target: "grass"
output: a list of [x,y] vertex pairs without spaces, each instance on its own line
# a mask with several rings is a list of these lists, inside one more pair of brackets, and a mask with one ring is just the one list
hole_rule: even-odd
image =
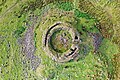
[[[120,47],[118,46],[120,43],[119,32],[119,2],[115,1],[111,1],[107,3],[106,2],[105,0],[101,0],[100,2],[94,2],[93,0],[89,1],[83,0],[78,0],[76,4],[80,3],[79,6],[77,4],[77,9],[74,9],[74,5],[70,2],[63,2],[58,5],[58,8],[62,10],[68,11],[72,11],[74,10],[74,14],[77,18],[78,19],[79,17],[78,24],[74,27],[78,27],[78,31],[79,29],[81,32],[81,27],[84,26],[88,26],[87,29],[94,32],[98,32],[94,25],[95,22],[96,21],[87,15],[89,14],[93,16],[97,19],[98,19],[101,25],[102,29],[101,31],[106,39],[104,39],[99,49],[101,53],[95,55],[91,52],[83,59],[77,62],[69,62],[64,64],[57,63],[51,60],[42,48],[41,43],[42,45],[42,34],[47,27],[48,29],[47,25],[50,25],[56,21],[66,21],[71,22],[75,20],[70,17],[71,16],[65,15],[61,19],[59,15],[57,18],[53,17],[48,19],[48,23],[45,25],[40,24],[41,26],[34,32],[36,32],[35,36],[36,44],[36,55],[40,57],[41,57],[42,62],[40,63],[45,66],[44,67],[41,73],[36,73],[40,71],[39,70],[35,72],[28,69],[28,65],[26,68],[22,63],[25,57],[23,56],[21,50],[20,52],[21,47],[17,42],[19,36],[19,38],[23,36],[26,30],[26,28],[25,23],[28,16],[27,14],[29,11],[29,7],[28,9],[27,7],[28,11],[25,12],[25,7],[30,5],[28,3],[27,5],[27,0],[19,1],[15,6],[10,9],[9,8],[16,2],[13,0],[12,1],[8,0],[4,5],[0,6],[0,80],[19,80],[26,79],[24,74],[25,70],[24,70],[25,68],[28,74],[27,79],[31,80],[36,79],[41,79],[39,78],[39,74],[44,73],[42,74],[44,77],[48,77],[52,80],[58,80],[56,79],[63,80],[82,80],[99,79],[103,80],[108,78],[111,79],[115,76],[110,76],[108,77],[109,74],[112,75],[114,74],[114,68],[113,61],[114,55],[118,56],[119,50]],[[38,5],[37,6],[39,7],[35,7],[31,9],[30,10],[37,8],[36,12],[33,13],[40,15],[41,11],[38,10],[42,7]],[[116,62],[118,62],[119,58],[120,57],[116,57]],[[107,35],[112,35],[112,37],[107,37]],[[118,68],[116,68],[118,72],[116,73],[120,72]],[[81,13],[84,12],[86,13]]]
[[[72,38],[70,34],[69,33],[69,32],[62,30],[58,30],[56,31],[51,35],[51,39],[50,43],[52,48],[57,52],[63,53],[69,49],[70,49],[72,40],[70,39]],[[61,41],[58,40],[60,40],[60,36],[64,37],[62,38],[69,40],[66,42],[67,46],[64,46],[64,44],[61,44]],[[65,36],[65,34],[66,34],[66,35]],[[63,43],[64,42],[62,42],[62,43]]]
[[61,2],[55,5],[59,7],[57,8],[67,11],[69,11],[73,9],[73,5],[72,2]]
[[[0,42],[0,66],[1,70],[0,75],[1,80],[20,80],[25,79],[24,74],[23,76],[24,70],[24,65],[22,63],[22,51],[21,53],[20,48],[21,46],[16,42],[18,41],[18,37],[19,37],[23,36],[21,34],[25,31],[25,27],[22,26],[24,26],[23,24],[26,18],[25,19],[25,15],[22,15],[22,17],[18,18],[19,17],[15,14],[19,13],[20,9],[21,9],[20,6],[22,2],[17,4],[18,6],[15,5],[14,7],[7,12],[3,15],[1,15],[5,13],[2,12],[4,12],[8,9],[3,9],[5,10],[0,13],[0,16],[2,16],[2,18],[0,18],[0,37],[1,35]],[[12,1],[7,1],[7,3],[5,3],[9,6],[7,7],[11,6]]]
[[77,9],[74,10],[74,15],[79,18],[82,17],[83,18],[90,19],[90,15],[89,15],[86,13],[84,13],[80,11]]
[[17,28],[19,29],[15,31],[14,34],[16,38],[21,37],[21,34],[25,31],[25,27],[19,27],[21,28]]

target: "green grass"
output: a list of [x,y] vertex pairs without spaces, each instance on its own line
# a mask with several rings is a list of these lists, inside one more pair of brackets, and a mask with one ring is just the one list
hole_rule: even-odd
[[[97,2],[93,0],[90,1],[86,0],[78,0],[77,3],[78,5],[79,2],[79,6],[77,5],[77,9],[74,9],[72,2],[65,2],[57,3],[58,8],[64,11],[74,11],[74,16],[78,18],[78,22],[79,23],[74,26],[80,31],[82,31],[82,26],[86,26],[87,29],[92,32],[99,32],[93,24],[97,21],[90,17],[93,16],[100,22],[103,31],[104,29],[105,31],[104,33],[102,30],[103,36],[108,39],[104,39],[99,49],[100,54],[94,54],[91,52],[83,59],[77,62],[73,62],[73,61],[66,63],[60,64],[53,61],[46,54],[41,47],[42,42],[42,34],[47,27],[42,28],[38,28],[36,31],[35,37],[36,45],[36,54],[34,55],[40,56],[42,60],[41,64],[45,66],[43,69],[43,73],[42,71],[44,77],[48,77],[52,80],[88,80],[93,79],[93,78],[97,80],[101,79],[102,80],[106,80],[107,78],[111,79],[115,76],[113,76],[114,72],[114,68],[113,61],[114,55],[118,55],[119,51],[120,52],[118,44],[120,43],[119,32],[119,19],[120,21],[119,12],[119,4],[120,2],[115,1],[111,1],[107,3],[106,0],[102,0],[99,2]],[[12,0],[13,1],[9,0],[1,6],[0,4],[0,80],[20,80],[24,79],[25,80],[24,70],[22,69],[26,69],[28,73],[27,79],[31,80],[36,79],[38,79],[40,73],[36,73],[36,71],[34,71],[28,70],[28,66],[26,67],[22,64],[22,60],[25,60],[23,54],[22,56],[21,47],[19,43],[18,45],[18,38],[24,37],[23,36],[27,28],[25,25],[26,20],[28,17],[29,12],[36,8],[38,9],[34,12],[37,16],[42,14],[40,10],[38,10],[42,7],[39,1],[35,3],[30,1],[25,0],[23,1],[18,1],[17,5],[16,5],[10,9],[9,9],[17,0],[16,1]],[[48,19],[49,22],[46,24],[50,25],[56,21],[66,21],[71,22],[75,20],[70,17],[66,15],[63,17],[61,19],[59,15],[57,18],[53,17]],[[27,6],[32,5],[34,5],[37,4],[37,6],[32,7],[34,8],[30,8]],[[112,37],[106,37],[106,35],[112,35]],[[108,72],[111,76],[108,77]],[[90,14],[91,16],[87,15]],[[40,27],[43,26],[42,24]],[[47,6],[46,11],[48,7]],[[119,69],[118,72],[120,72]],[[27,8],[25,9],[26,6]]]
[[74,10],[74,15],[79,18],[82,17],[83,18],[90,19],[91,18],[90,15],[89,15],[86,13],[84,13],[80,11],[77,9]]
[[19,27],[21,28],[17,28],[19,29],[15,31],[14,34],[16,38],[21,37],[21,34],[25,31],[25,27]]
[[73,9],[73,5],[72,2],[61,2],[55,5],[59,7],[57,8],[67,11],[69,11]]
[[[68,32],[64,30],[58,30],[54,32],[51,36],[50,44],[53,49],[57,52],[63,53],[67,51],[69,49],[70,49],[72,41],[72,39],[70,38],[72,38],[69,32]],[[60,39],[61,35],[62,37],[63,38],[69,41],[66,42],[67,47],[66,45],[65,47],[64,41],[63,43]],[[65,36],[65,34],[66,34],[66,35]],[[62,44],[61,45],[61,43],[62,43]]]
[[[0,17],[3,17],[1,18],[0,19],[0,37],[1,35],[0,42],[0,66],[1,70],[0,75],[0,80],[20,80],[25,79],[25,77],[23,73],[24,73],[24,65],[22,64],[23,56],[21,51],[20,48],[21,47],[19,43],[18,45],[18,38],[22,37],[22,33],[25,31],[24,22],[26,20],[26,16],[24,15],[21,16],[23,17],[18,18],[19,15],[18,14],[21,8],[20,7],[21,3],[24,3],[22,2],[17,4],[19,5],[17,7],[15,4],[15,6],[3,15],[4,13],[7,9],[5,9],[0,13]],[[7,3],[5,3],[9,6],[7,7],[11,6],[12,1],[7,1]],[[27,74],[31,74],[32,73],[29,73]],[[33,76],[34,74],[32,72]]]

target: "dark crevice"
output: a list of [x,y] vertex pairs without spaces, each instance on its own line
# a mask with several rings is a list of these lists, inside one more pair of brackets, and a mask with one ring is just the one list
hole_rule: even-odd
[[50,30],[49,28],[45,36],[45,47],[47,43],[47,37],[51,30],[52,29],[56,26],[60,24],[61,23],[57,23],[51,27],[50,26]]

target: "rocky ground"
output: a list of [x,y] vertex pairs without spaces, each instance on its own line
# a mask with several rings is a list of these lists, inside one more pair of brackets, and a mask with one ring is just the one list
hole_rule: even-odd
[[30,64],[30,67],[34,70],[39,66],[40,62],[40,58],[38,58],[38,57],[34,55],[36,49],[35,46],[34,33],[35,26],[37,19],[37,17],[33,15],[30,15],[28,20],[32,23],[31,24],[27,23],[26,24],[27,28],[28,27],[24,36],[23,43],[23,51],[25,55],[27,60],[29,60]]

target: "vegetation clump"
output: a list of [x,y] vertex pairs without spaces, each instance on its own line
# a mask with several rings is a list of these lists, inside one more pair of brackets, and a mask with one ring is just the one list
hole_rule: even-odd
[[73,4],[70,2],[60,2],[57,4],[58,8],[59,8],[66,11],[69,11],[73,9]]
[[24,27],[20,27],[19,29],[14,32],[14,34],[16,38],[21,37],[23,32],[24,32],[26,28]]

